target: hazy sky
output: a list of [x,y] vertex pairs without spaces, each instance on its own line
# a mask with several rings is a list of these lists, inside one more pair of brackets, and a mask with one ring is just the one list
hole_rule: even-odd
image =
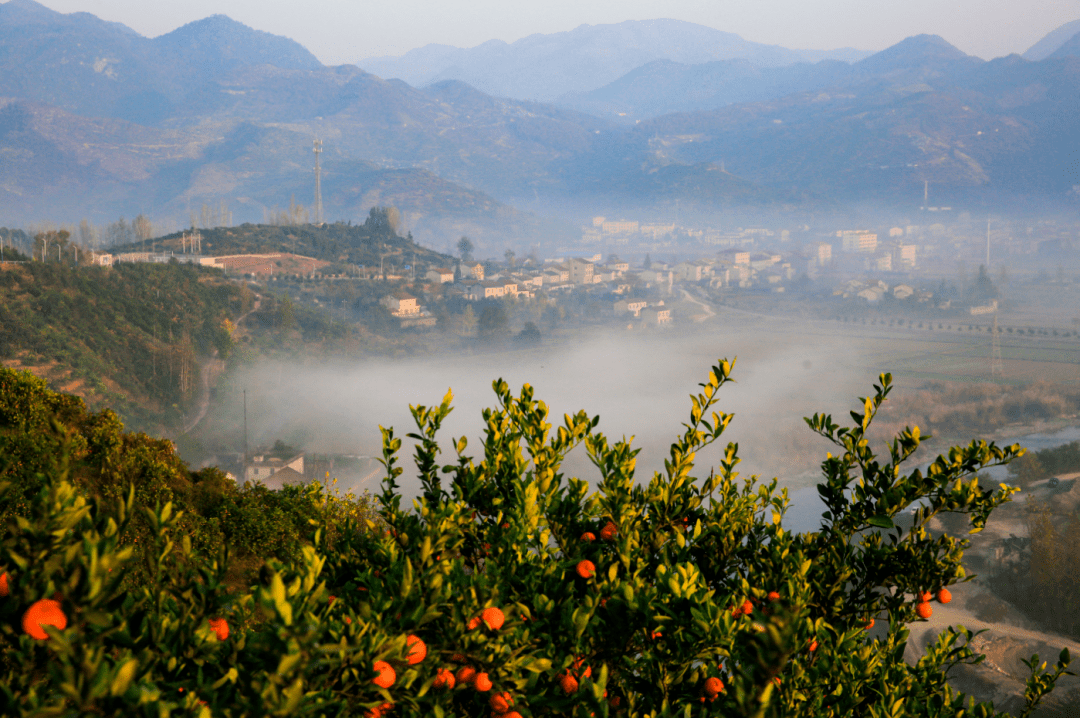
[[61,12],[86,11],[108,20],[119,21],[150,37],[160,35],[188,22],[220,12],[257,29],[288,36],[302,43],[326,64],[351,63],[365,57],[400,54],[431,42],[470,47],[494,38],[510,42],[530,34],[567,31],[581,24],[598,24],[671,17],[739,34],[749,40],[801,49],[828,49],[840,47],[881,50],[908,36],[921,33],[938,34],[967,53],[988,58],[1024,51],[1051,30],[1080,16],[1080,0],[804,0],[499,0],[247,0],[43,0],[44,5]]

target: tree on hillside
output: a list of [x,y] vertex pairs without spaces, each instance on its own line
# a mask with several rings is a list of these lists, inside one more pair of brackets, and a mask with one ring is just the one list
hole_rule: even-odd
[[142,242],[145,251],[147,241],[154,235],[154,230],[151,222],[144,214],[140,214],[132,221],[132,227],[136,240]]
[[509,322],[508,314],[505,306],[501,300],[488,300],[481,312],[478,322],[478,330],[481,337],[487,339],[493,339],[505,335]]
[[474,249],[474,246],[471,240],[466,236],[462,236],[457,242],[456,247],[460,256],[462,261],[470,261],[472,258],[472,253]]
[[395,206],[375,206],[370,209],[368,218],[365,220],[364,227],[375,233],[379,233],[383,235],[392,235],[396,236],[401,224],[401,215]]
[[507,249],[504,253],[504,257],[506,262],[508,266],[513,267],[515,266],[516,254],[512,249]]

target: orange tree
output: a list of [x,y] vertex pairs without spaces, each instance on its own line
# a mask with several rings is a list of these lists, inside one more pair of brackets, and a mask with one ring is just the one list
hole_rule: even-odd
[[[691,413],[660,472],[645,486],[635,481],[635,451],[626,440],[611,444],[585,412],[566,417],[557,429],[527,384],[516,397],[502,380],[494,383],[499,405],[484,412],[483,458],[469,458],[464,437],[452,442],[457,461],[441,466],[437,433],[451,409],[449,393],[438,407],[413,406],[415,463],[423,491],[407,511],[398,492],[400,438],[383,429],[386,476],[380,500],[385,532],[345,516],[332,551],[325,551],[321,530],[296,560],[268,560],[257,585],[239,598],[221,590],[227,555],[200,557],[187,539],[175,540],[178,525],[169,505],[147,513],[155,545],[143,553],[150,584],[125,593],[117,576],[130,569],[131,553],[119,541],[130,518],[134,493],[111,509],[81,496],[65,481],[62,453],[28,511],[5,534],[0,556],[0,636],[11,659],[0,683],[0,711],[5,715],[200,715],[535,716],[992,716],[993,706],[968,704],[945,684],[944,671],[955,663],[980,661],[966,645],[973,635],[965,629],[947,631],[914,667],[902,661],[908,623],[916,620],[917,595],[966,580],[960,562],[965,542],[946,536],[933,541],[922,527],[938,512],[964,512],[976,531],[1011,491],[980,489],[974,473],[1023,453],[978,441],[937,458],[925,472],[899,469],[921,442],[917,428],[900,433],[881,460],[868,448],[864,434],[891,387],[885,374],[847,428],[819,415],[807,423],[839,448],[823,462],[821,495],[827,509],[820,532],[793,535],[782,528],[787,493],[737,477],[737,446],[729,444],[717,469],[701,480],[691,477],[696,453],[721,437],[732,416],[711,411],[732,367],[722,360],[691,398]],[[566,452],[583,443],[599,474],[597,492],[560,472]],[[1032,661],[1026,716],[1070,663],[1065,651],[1052,672]],[[896,530],[891,519],[915,501],[923,502],[911,532]],[[865,630],[874,617],[889,621],[886,637],[871,639]]]

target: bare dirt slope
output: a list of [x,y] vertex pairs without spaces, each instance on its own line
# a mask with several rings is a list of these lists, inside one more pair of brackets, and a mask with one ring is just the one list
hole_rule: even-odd
[[[1042,629],[1024,616],[1020,610],[996,597],[986,585],[986,580],[1002,558],[1001,542],[1011,536],[1026,537],[1027,529],[1022,518],[1022,506],[1028,496],[1053,502],[1055,512],[1075,510],[1080,502],[1080,473],[1061,476],[1062,488],[1054,491],[1045,481],[1035,483],[1027,492],[1014,496],[1013,503],[994,513],[983,532],[968,537],[972,544],[965,554],[965,570],[977,576],[972,580],[952,587],[953,601],[946,606],[935,602],[932,618],[908,626],[911,631],[905,659],[914,664],[948,626],[963,626],[974,631],[986,630],[972,641],[972,649],[987,656],[983,663],[975,667],[962,666],[951,670],[949,682],[955,688],[983,701],[993,701],[995,708],[1017,715],[1024,704],[1023,693],[1030,670],[1021,662],[1037,653],[1040,663],[1046,660],[1048,669],[1054,665],[1062,648],[1068,648],[1074,658],[1073,669],[1080,674],[1080,642]],[[1058,683],[1058,687],[1034,715],[1043,718],[1080,716],[1080,678],[1065,675]],[[1004,618],[994,622],[984,621],[989,606],[1004,612]],[[945,527],[936,518],[927,528],[936,534],[941,533]],[[882,620],[871,634],[882,635],[888,630]]]

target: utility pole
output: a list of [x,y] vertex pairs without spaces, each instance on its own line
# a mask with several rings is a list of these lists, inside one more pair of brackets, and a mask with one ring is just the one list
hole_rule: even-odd
[[315,208],[315,224],[322,224],[321,170],[320,161],[320,155],[322,151],[322,141],[316,138],[313,143],[313,149],[315,156]]
[[989,274],[990,268],[990,223],[991,221],[988,215],[987,224],[987,233],[986,240],[987,238],[986,255],[986,263],[987,271]]
[[998,314],[995,309],[994,315],[994,319],[992,327],[991,358],[990,366],[991,376],[999,375],[1003,375],[1003,363],[1001,354],[998,321]]
[[248,446],[248,436],[247,415],[246,388],[243,391],[243,407],[244,429],[244,458],[242,471],[246,479],[246,469],[248,461],[248,455],[249,451]]

